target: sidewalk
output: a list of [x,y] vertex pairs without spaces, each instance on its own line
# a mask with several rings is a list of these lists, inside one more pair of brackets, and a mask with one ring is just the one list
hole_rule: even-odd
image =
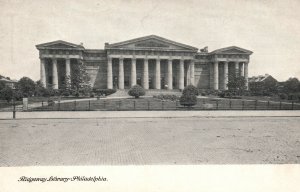
[[[233,111],[67,111],[69,112],[56,111],[46,112],[48,111],[38,112],[16,112],[16,119],[45,119],[49,118],[54,119],[94,119],[117,118],[174,118],[197,117],[203,118],[210,117],[271,117],[300,117],[300,111],[287,111],[283,110],[279,111],[261,111],[257,110],[253,111],[242,111],[237,110]],[[12,119],[12,112],[0,112],[0,119]]]

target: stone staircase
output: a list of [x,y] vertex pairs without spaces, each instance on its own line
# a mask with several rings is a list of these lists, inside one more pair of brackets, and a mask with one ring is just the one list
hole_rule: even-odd
[[[163,89],[160,90],[156,89],[148,89],[150,90],[146,90],[146,92],[145,96],[151,96],[163,94],[177,95],[179,96],[181,95],[181,91],[178,89],[169,90]],[[130,96],[128,94],[129,89],[126,89],[122,90],[117,90],[116,93],[115,93],[111,95],[107,96],[108,98],[117,97],[126,97]]]

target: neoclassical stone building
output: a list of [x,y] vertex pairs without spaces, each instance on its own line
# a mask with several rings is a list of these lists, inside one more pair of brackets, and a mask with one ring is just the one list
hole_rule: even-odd
[[91,85],[95,88],[106,89],[104,88],[128,89],[133,85],[138,84],[142,86],[146,89],[182,89],[187,85],[193,84],[201,89],[227,90],[228,75],[245,76],[248,85],[248,65],[252,52],[248,50],[234,46],[224,48],[209,52],[205,48],[198,51],[198,48],[153,35],[143,37],[112,44],[106,43],[104,49],[85,49],[82,44],[79,45],[59,40],[52,42],[36,45],[36,47],[39,51],[40,63],[40,74],[42,83],[46,86],[52,86],[56,89],[60,88],[64,82],[66,76],[72,76],[72,66],[82,61],[85,64],[91,80]]

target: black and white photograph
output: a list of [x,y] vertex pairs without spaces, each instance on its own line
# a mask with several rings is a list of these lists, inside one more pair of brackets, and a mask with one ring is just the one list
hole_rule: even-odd
[[70,186],[76,187],[73,191],[251,191],[298,191],[300,175],[300,25],[300,0],[163,0],[0,0],[0,181],[0,191],[57,191],[57,187],[64,191],[71,190]]

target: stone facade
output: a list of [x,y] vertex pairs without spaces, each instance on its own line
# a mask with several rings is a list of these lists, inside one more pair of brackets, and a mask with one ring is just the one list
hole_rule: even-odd
[[251,51],[234,46],[220,49],[210,52],[206,48],[198,51],[198,48],[176,42],[154,35],[147,36],[113,44],[105,43],[104,49],[85,49],[82,45],[78,45],[63,41],[57,41],[36,45],[39,51],[40,61],[40,68],[41,82],[46,86],[52,86],[56,89],[60,88],[65,80],[65,76],[72,76],[72,65],[82,62],[86,65],[87,71],[90,76],[92,86],[95,88],[107,89],[128,89],[133,85],[138,84],[142,86],[146,89],[182,89],[186,86],[191,84],[201,89],[226,90],[229,75],[243,76],[248,80],[248,67]]

